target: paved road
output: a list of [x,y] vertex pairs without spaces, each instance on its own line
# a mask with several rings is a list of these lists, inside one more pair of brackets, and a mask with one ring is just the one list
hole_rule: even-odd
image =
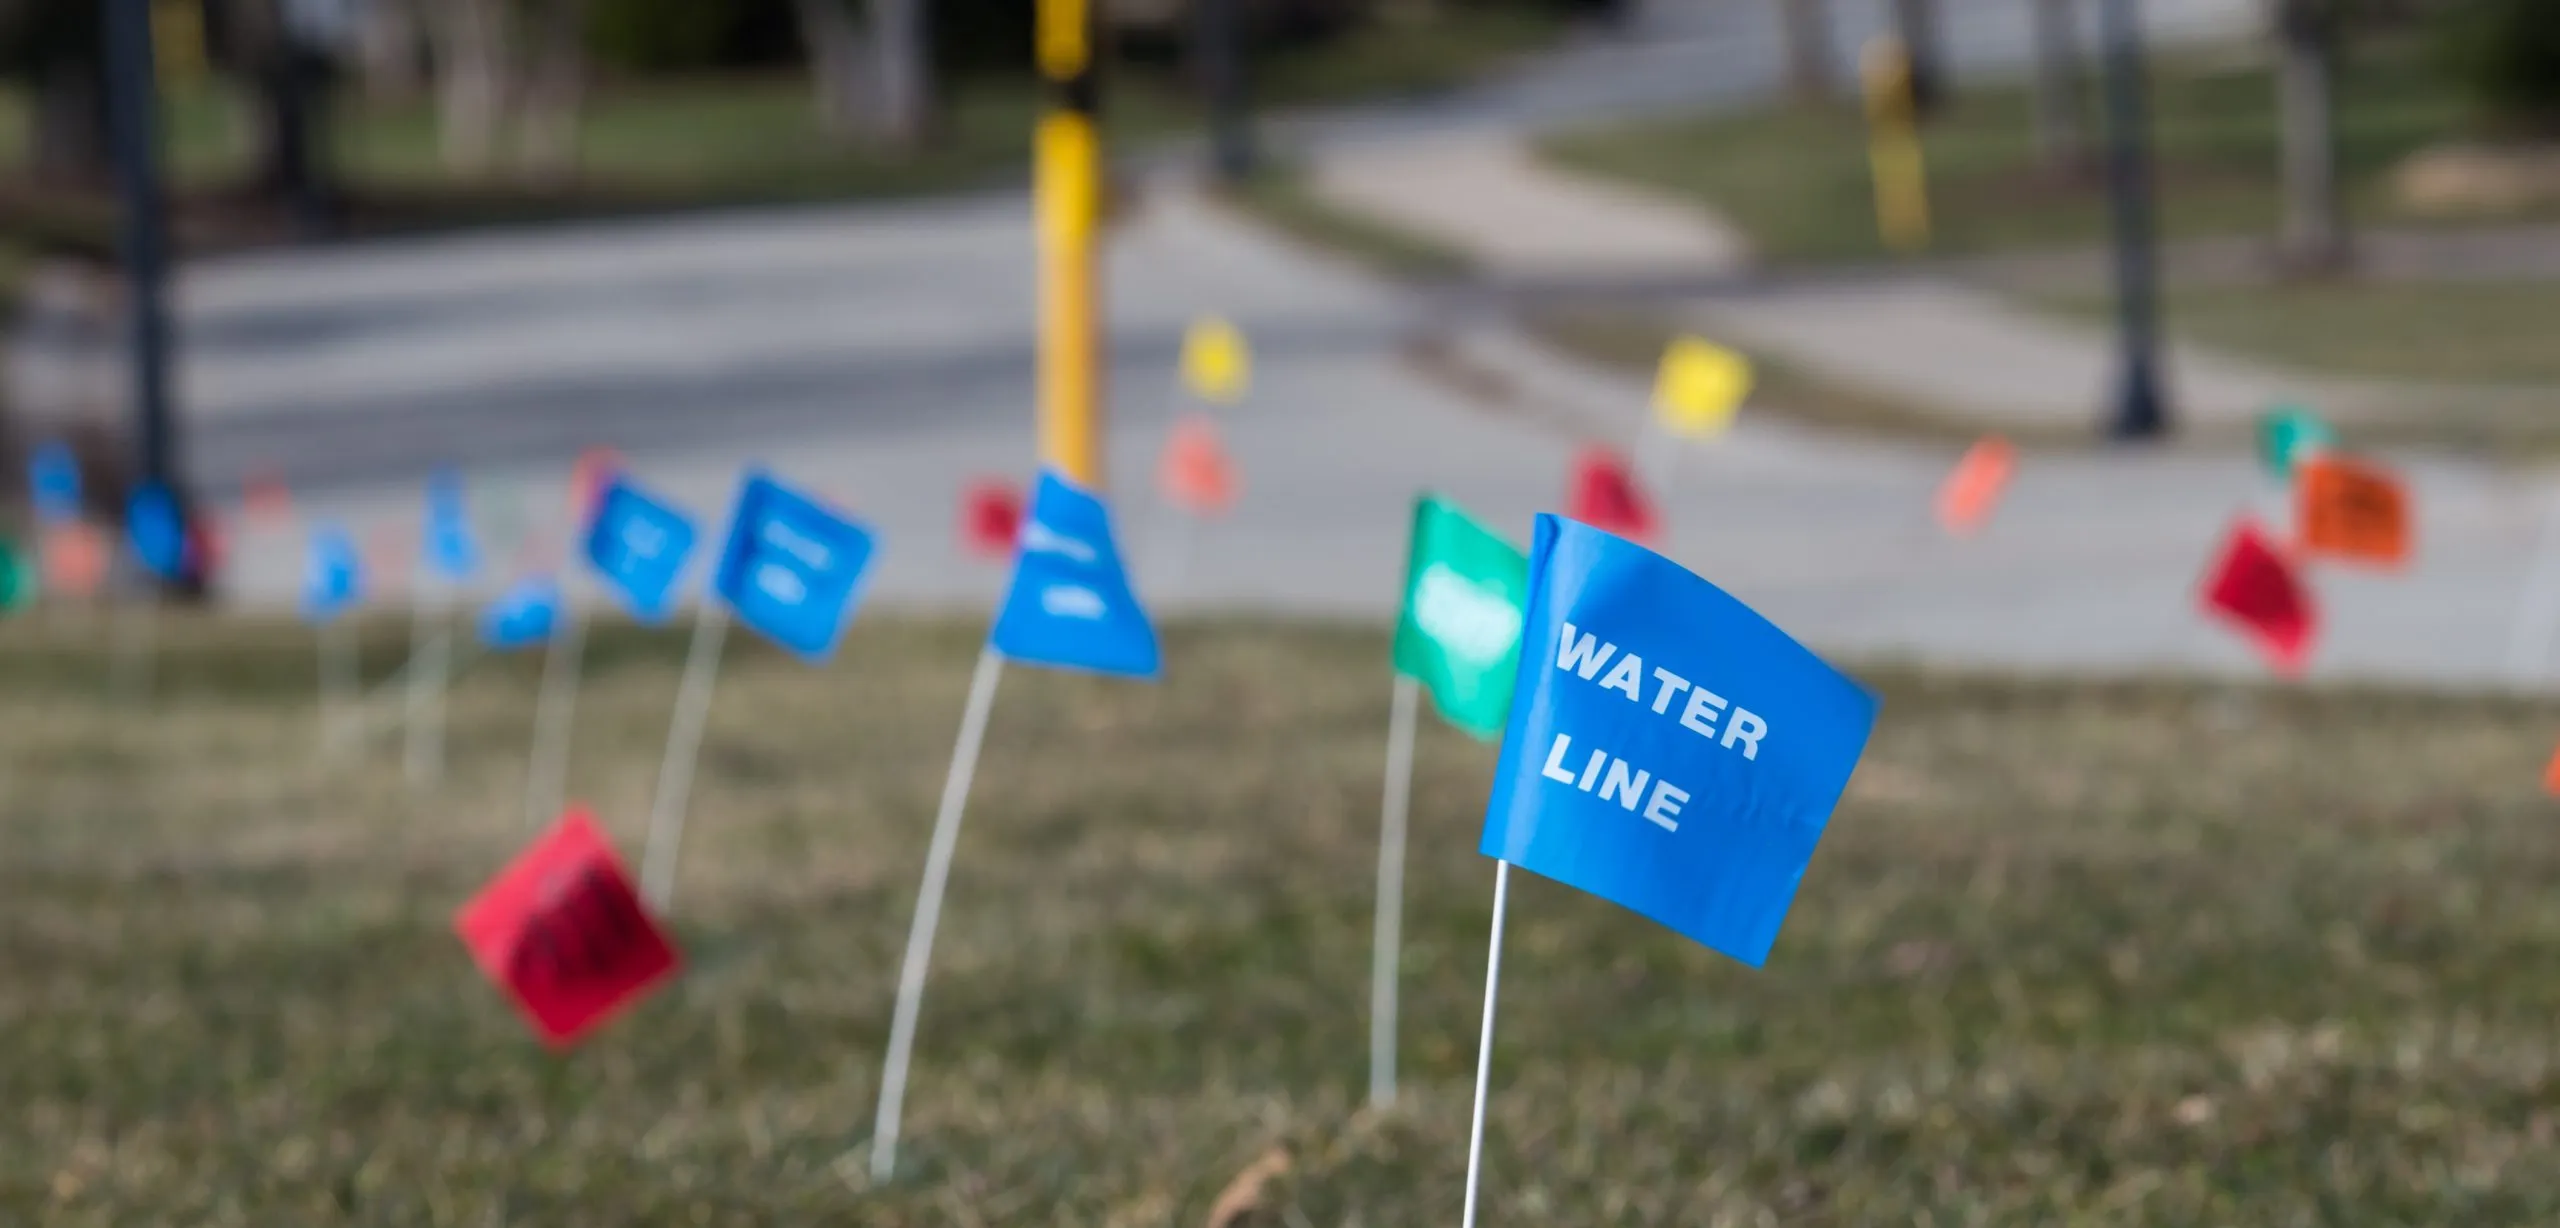
[[[724,505],[740,464],[759,461],[843,500],[886,536],[877,596],[891,605],[984,608],[1002,576],[958,549],[955,500],[968,479],[1028,468],[1030,387],[1026,215],[1018,201],[991,198],[919,208],[861,209],[629,226],[560,237],[497,237],[210,264],[193,274],[187,301],[200,345],[189,367],[204,476],[216,484],[274,463],[297,478],[307,512],[369,526],[413,516],[415,479],[436,463],[465,462],[492,504],[557,507],[571,453],[593,441],[623,447],[643,475],[706,511]],[[1417,366],[1403,352],[1428,303],[1266,236],[1192,197],[1168,192],[1142,214],[1114,251],[1114,462],[1130,550],[1152,599],[1170,608],[1279,610],[1380,618],[1392,607],[1408,499],[1425,485],[1447,491],[1513,530],[1560,500],[1570,451],[1589,438],[1637,444],[1644,389],[1561,361],[1484,323],[1461,335],[1454,360]],[[1976,542],[1945,541],[1926,516],[1946,450],[1821,436],[1762,421],[1667,463],[1672,552],[1826,650],[2002,666],[2256,670],[2246,652],[2189,608],[2195,577],[2227,516],[2269,495],[2244,458],[2178,452],[2033,456],[1995,527]],[[2406,457],[2424,507],[2422,564],[2405,578],[2322,575],[2334,635],[2319,667],[2324,674],[2496,683],[2505,676],[2509,622],[2540,517],[2539,495],[2521,480],[2450,461]],[[1255,396],[1224,421],[1246,481],[1242,505],[1178,552],[1146,478],[1175,398],[1171,362],[1181,322],[1204,308],[1231,312],[1259,343]],[[251,540],[239,595],[271,604],[291,591],[291,542]]]

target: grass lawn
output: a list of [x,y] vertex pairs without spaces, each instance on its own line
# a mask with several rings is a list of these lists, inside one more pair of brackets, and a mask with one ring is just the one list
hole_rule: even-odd
[[[1544,150],[1568,166],[1627,179],[1710,204],[1743,229],[1766,255],[1784,261],[1879,259],[1862,112],[1845,104],[1830,110],[1779,109],[1638,123],[1554,137]],[[1970,88],[1925,135],[1940,253],[2098,244],[2108,232],[2104,176],[2091,171],[2053,173],[2036,165],[2026,92],[2021,84]],[[2268,70],[2252,64],[2169,58],[2154,62],[2153,93],[2164,230],[2172,238],[2275,232],[2278,214],[2274,89]],[[2461,131],[2463,107],[2413,49],[2367,48],[2344,65],[2340,88],[2340,153],[2352,214],[2363,223],[2411,221],[2390,198],[2386,176],[2407,153]]]
[[[1199,1224],[1228,1180],[1276,1146],[1293,1160],[1240,1224],[1450,1223],[1458,1209],[1492,870],[1473,850],[1492,751],[1433,724],[1419,749],[1406,961],[1406,1097],[1388,1113],[1362,1112],[1365,984],[1386,673],[1380,632],[1228,622],[1172,628],[1167,682],[1149,687],[1019,670],[1006,679],[959,857],[912,1086],[901,1181],[870,1189],[860,1159],[912,895],[979,628],[875,618],[821,671],[741,641],[711,719],[677,908],[687,976],[570,1057],[548,1057],[474,973],[447,927],[452,910],[515,848],[532,660],[471,672],[454,695],[450,783],[431,800],[401,790],[393,746],[334,772],[315,766],[307,635],[173,620],[160,698],[146,715],[107,707],[95,638],[67,647],[24,622],[0,635],[0,1021],[0,1221],[55,1224]],[[2560,893],[2554,807],[2535,787],[2560,708],[2506,701],[2181,684],[2063,684],[1876,671],[1885,717],[1768,970],[1750,972],[1600,901],[1527,877],[1514,899],[1488,1146],[1488,1224],[2526,1224],[2560,1220]],[[635,853],[683,637],[606,630],[596,642],[573,779]],[[375,627],[375,672],[394,659],[399,627]]]
[[[2442,283],[2315,281],[2289,284],[2173,288],[2166,305],[2168,322],[2179,335],[2224,352],[2257,356],[2292,366],[2373,378],[2443,383],[2560,384],[2560,282],[2476,282]],[[2114,311],[2111,299],[2096,295],[2044,296],[2041,303],[2094,320]]]

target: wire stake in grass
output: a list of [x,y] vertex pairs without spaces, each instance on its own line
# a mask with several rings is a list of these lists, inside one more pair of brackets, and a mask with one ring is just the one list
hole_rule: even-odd
[[726,604],[706,595],[698,609],[696,623],[679,689],[653,804],[647,843],[643,852],[643,891],[652,908],[664,915],[671,906],[691,781],[716,680],[721,651],[730,619]]
[[981,650],[937,814],[917,906],[901,966],[899,990],[885,1062],[870,1159],[872,1180],[885,1183],[893,1176],[903,1100],[926,975],[960,825],[1004,664],[1003,656],[991,646]]
[[1397,1079],[1396,1046],[1398,1025],[1403,884],[1414,743],[1421,684],[1411,676],[1399,673],[1395,681],[1387,746],[1378,871],[1376,915],[1373,925],[1373,967],[1369,1103],[1376,1108],[1389,1107],[1395,1099]]

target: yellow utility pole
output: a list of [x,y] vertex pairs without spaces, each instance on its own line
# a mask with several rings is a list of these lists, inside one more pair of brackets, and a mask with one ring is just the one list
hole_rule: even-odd
[[1861,65],[1870,131],[1870,156],[1880,236],[1887,247],[1902,254],[1921,251],[1930,245],[1932,229],[1924,157],[1917,126],[1917,103],[1911,57],[1900,39],[1885,35],[1870,42],[1863,53]]
[[1039,435],[1041,460],[1072,480],[1098,492],[1104,484],[1102,439],[1104,422],[1100,286],[1096,248],[1101,209],[1102,155],[1096,115],[1099,87],[1094,58],[1094,17],[1090,0],[1036,0],[1037,64],[1053,90],[1051,110],[1040,120],[1035,139],[1034,198],[1039,267]]

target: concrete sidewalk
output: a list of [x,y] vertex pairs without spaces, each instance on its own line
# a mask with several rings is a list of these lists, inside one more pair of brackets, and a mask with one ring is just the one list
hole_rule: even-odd
[[[2027,429],[2078,429],[2108,397],[2120,367],[2113,338],[2099,329],[2022,308],[1952,277],[1921,274],[1881,281],[1774,284],[1746,280],[1747,249],[1736,230],[1695,205],[1577,174],[1536,157],[1516,136],[1468,133],[1362,147],[1321,158],[1314,174],[1316,189],[1329,203],[1455,248],[1492,279],[1680,280],[1734,274],[1737,289],[1671,309],[1688,326],[1820,377],[1964,422]],[[2168,375],[2173,402],[2185,421],[2209,427],[2236,428],[2279,399],[2308,398],[2350,418],[2366,410],[2377,395],[2364,387],[2173,344]]]

